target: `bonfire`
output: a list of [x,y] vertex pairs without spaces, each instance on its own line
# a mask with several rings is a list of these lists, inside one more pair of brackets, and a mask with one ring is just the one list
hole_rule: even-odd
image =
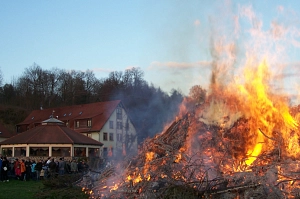
[[299,130],[298,126],[300,115],[297,107],[289,107],[289,102],[287,97],[272,91],[269,84],[270,73],[266,60],[256,67],[246,67],[244,74],[244,81],[240,83],[229,84],[224,87],[213,81],[210,87],[210,92],[204,101],[198,102],[189,98],[185,99],[180,108],[180,112],[171,124],[167,124],[164,131],[152,138],[148,138],[140,147],[138,155],[107,167],[94,179],[85,181],[83,190],[89,193],[91,198],[273,198],[300,198],[299,141]]

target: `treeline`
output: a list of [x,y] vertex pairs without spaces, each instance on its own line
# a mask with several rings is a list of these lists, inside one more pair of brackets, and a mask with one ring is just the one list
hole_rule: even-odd
[[[177,112],[179,105],[183,100],[183,96],[180,91],[174,90],[169,94],[164,92],[160,89],[148,84],[143,78],[144,72],[138,68],[133,68],[122,72],[119,71],[111,72],[107,78],[97,79],[92,71],[88,70],[84,72],[72,70],[70,71],[55,68],[50,70],[43,70],[38,64],[35,64],[25,69],[24,73],[10,84],[4,84],[0,89],[0,103],[8,107],[20,107],[30,111],[42,108],[47,108],[82,104],[120,99],[126,107],[129,115],[138,131],[140,141],[161,131],[165,123],[169,122]],[[2,121],[6,120],[2,118]]]

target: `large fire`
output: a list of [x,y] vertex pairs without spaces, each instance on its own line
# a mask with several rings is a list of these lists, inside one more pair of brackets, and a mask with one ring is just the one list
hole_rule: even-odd
[[[204,182],[211,183],[210,192],[220,186],[217,179],[221,179],[232,185],[236,182],[235,178],[244,179],[239,188],[254,188],[261,185],[261,179],[255,184],[252,178],[246,172],[256,172],[257,177],[262,178],[263,171],[257,168],[270,167],[271,162],[283,158],[299,158],[299,148],[298,125],[300,114],[290,114],[289,102],[286,97],[273,91],[269,83],[271,75],[266,61],[262,61],[257,67],[247,66],[244,72],[244,78],[242,82],[235,80],[225,87],[216,83],[211,87],[212,91],[203,103],[199,104],[188,98],[183,102],[180,108],[180,112],[173,123],[166,126],[163,132],[148,140],[142,145],[138,156],[129,162],[124,161],[112,170],[107,171],[110,175],[114,172],[119,173],[103,179],[98,187],[103,186],[98,192],[93,191],[93,196],[117,198],[121,195],[130,198],[132,194],[142,194],[146,195],[156,186],[167,186],[164,182],[173,183],[177,186],[181,183],[189,185],[200,194],[208,191]],[[269,178],[268,184],[280,184],[279,180],[286,181],[286,177]],[[284,168],[276,165],[276,175],[280,175],[280,171]],[[269,170],[265,173],[273,177],[274,173],[268,174]],[[249,177],[253,182],[249,185]],[[270,158],[269,154],[276,154]],[[245,176],[239,176],[240,172]]]
[[[247,153],[245,155],[247,158],[245,163],[250,166],[259,154],[266,150],[270,151],[274,149],[274,139],[278,141],[281,139],[283,140],[283,145],[288,156],[297,156],[299,152],[298,134],[293,131],[297,129],[298,125],[296,120],[291,115],[289,112],[289,107],[287,99],[283,96],[277,95],[270,89],[269,82],[270,73],[266,60],[257,67],[246,67],[244,74],[245,80],[244,84],[235,85],[231,87],[229,92],[225,93],[225,95],[235,96],[228,100],[235,100],[229,104],[235,104],[243,116],[248,119],[249,129],[249,138],[246,142],[246,149]],[[233,87],[237,85],[237,88]],[[224,96],[225,100],[226,96]]]
[[[185,98],[180,107],[178,114],[172,123],[166,125],[163,131],[152,138],[147,138],[140,147],[138,156],[124,159],[125,160],[105,169],[101,174],[90,197],[106,198],[216,198],[223,194],[222,198],[254,198],[258,195],[265,198],[292,198],[297,198],[300,194],[299,174],[300,164],[298,160],[300,154],[299,133],[300,111],[291,106],[288,95],[277,90],[274,71],[272,69],[273,60],[265,58],[249,59],[256,53],[247,53],[247,62],[240,67],[244,70],[240,74],[228,75],[231,71],[226,70],[235,64],[234,44],[217,45],[223,42],[217,42],[213,50],[214,60],[211,65],[212,69],[211,80],[206,96],[195,99],[191,96]],[[257,20],[247,8],[244,14],[252,20]],[[250,30],[257,35],[262,35],[256,27]],[[226,55],[230,57],[230,64],[223,60]],[[188,197],[187,193],[193,196]],[[265,43],[266,37],[263,37]]]

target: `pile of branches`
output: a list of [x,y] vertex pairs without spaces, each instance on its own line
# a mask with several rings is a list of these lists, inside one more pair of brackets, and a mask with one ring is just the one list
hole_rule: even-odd
[[[104,169],[96,180],[85,180],[90,184],[83,187],[89,187],[91,198],[193,198],[234,198],[238,197],[245,198],[280,198],[289,197],[297,198],[299,193],[297,171],[287,174],[287,170],[282,169],[287,167],[291,164],[299,164],[294,160],[289,160],[279,162],[280,153],[275,150],[268,153],[264,153],[253,163],[251,167],[246,168],[245,164],[236,158],[243,150],[243,137],[239,136],[240,132],[236,130],[241,126],[245,126],[247,120],[239,120],[230,130],[225,131],[221,127],[207,125],[197,119],[193,114],[189,113],[180,119],[176,119],[163,133],[145,141],[139,150],[139,154],[133,158],[127,159]],[[198,146],[195,150],[185,152],[184,145],[190,141],[191,147]],[[190,129],[196,127],[198,130],[198,135],[190,135]]]

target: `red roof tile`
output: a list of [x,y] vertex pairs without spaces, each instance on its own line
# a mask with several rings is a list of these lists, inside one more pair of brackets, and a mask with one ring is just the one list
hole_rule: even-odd
[[[19,125],[39,124],[44,120],[49,119],[53,112],[53,117],[65,122],[69,121],[69,127],[74,129],[74,121],[78,119],[93,119],[92,124],[92,128],[88,129],[88,131],[97,131],[101,130],[104,125],[107,121],[112,113],[121,102],[119,99],[114,101],[110,101],[93,103],[80,105],[68,106],[64,107],[52,108],[41,110],[35,110],[30,113],[24,121],[18,124]],[[82,129],[79,131],[83,132]]]

